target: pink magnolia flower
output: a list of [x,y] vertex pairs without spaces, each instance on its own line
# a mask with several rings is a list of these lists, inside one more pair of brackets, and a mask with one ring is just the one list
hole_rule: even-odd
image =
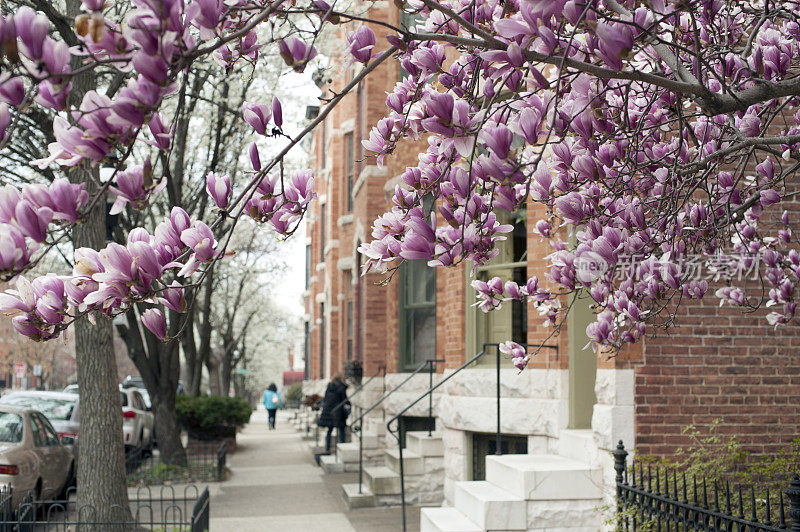
[[282,108],[281,102],[277,97],[273,97],[272,106],[272,113],[274,121],[277,127],[281,128],[283,123]]
[[376,44],[376,40],[374,32],[368,26],[362,26],[347,36],[348,48],[347,52],[352,56],[355,61],[362,63],[368,63],[371,58],[372,51]]
[[258,134],[263,135],[267,134],[267,128],[272,116],[270,108],[264,104],[249,102],[243,102],[243,118]]
[[174,281],[168,287],[163,289],[161,293],[161,297],[156,300],[160,303],[163,304],[168,308],[177,312],[182,313],[186,311],[187,303],[185,298],[183,286],[178,281]]
[[297,72],[303,72],[307,64],[316,57],[317,51],[315,47],[309,46],[297,37],[290,37],[288,40],[284,39],[279,40],[279,53],[287,65]]
[[219,209],[226,209],[232,196],[232,190],[229,176],[227,175],[218,176],[213,172],[209,172],[206,178],[206,189],[210,195]]
[[47,228],[53,217],[53,213],[52,209],[45,207],[37,207],[26,200],[22,200],[15,206],[15,218],[16,224],[25,235],[40,243],[45,241],[47,233]]
[[148,125],[149,129],[155,140],[154,142],[148,142],[152,145],[163,151],[168,150],[171,144],[172,135],[172,131],[165,128],[159,113],[154,113]]
[[127,204],[131,204],[133,208],[137,209],[142,207],[151,193],[156,193],[163,189],[166,185],[166,180],[162,179],[159,183],[145,186],[146,180],[152,183],[152,170],[149,160],[143,165],[137,165],[116,174],[116,186],[110,186],[109,190],[118,196],[111,208],[109,213],[113,215],[122,212]]
[[18,107],[24,100],[25,96],[25,88],[22,79],[18,77],[12,77],[9,73],[0,74],[0,101],[4,102],[14,107]]
[[162,311],[155,308],[151,308],[144,311],[141,316],[142,322],[146,328],[161,340],[165,340],[167,335],[166,320]]

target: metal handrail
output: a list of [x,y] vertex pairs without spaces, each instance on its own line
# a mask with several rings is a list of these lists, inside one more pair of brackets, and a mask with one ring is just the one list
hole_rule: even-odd
[[[412,378],[429,365],[431,366],[431,372],[433,372],[433,364],[441,360],[430,359],[426,361],[419,366],[411,373],[398,385],[391,389],[388,393],[384,393],[379,400],[372,405],[359,416],[350,423],[351,430],[359,433],[359,475],[358,484],[359,494],[362,494],[363,474],[363,419],[368,414],[396,391],[401,388]],[[358,423],[357,427],[354,425]]]
[[[435,385],[431,387],[409,404],[386,423],[387,430],[395,437],[398,443],[401,491],[402,530],[405,532],[407,528],[406,519],[406,512],[403,455],[403,448],[401,442],[403,415],[427,396],[431,397],[429,404],[432,400],[432,393],[455,375],[472,364],[485,354],[488,347],[496,347],[496,396],[497,410],[496,455],[501,455],[501,429],[500,406],[500,356],[499,343],[485,343],[481,351],[441,380]],[[517,344],[526,348],[530,347],[554,349],[558,355],[558,345],[536,344]],[[396,432],[392,430],[391,425],[393,421],[397,421]]]

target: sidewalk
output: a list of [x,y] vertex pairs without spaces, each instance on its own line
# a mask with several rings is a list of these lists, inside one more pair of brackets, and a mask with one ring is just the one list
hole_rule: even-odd
[[[288,416],[279,411],[276,431],[268,431],[266,411],[257,410],[253,414],[250,422],[237,437],[238,449],[228,458],[231,477],[211,493],[211,531],[260,532],[264,531],[299,532],[321,531],[346,532],[401,531],[401,515],[400,508],[347,510],[341,495],[341,483],[357,482],[357,473],[349,473],[325,475],[321,468],[317,467],[307,444],[288,422]],[[408,532],[419,530],[419,509],[408,507],[407,512]]]

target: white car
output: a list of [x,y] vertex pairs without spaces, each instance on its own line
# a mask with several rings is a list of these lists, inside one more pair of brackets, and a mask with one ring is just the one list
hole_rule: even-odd
[[123,440],[127,451],[138,448],[147,451],[152,450],[154,439],[154,421],[152,413],[147,408],[144,400],[138,389],[120,387],[120,396],[122,405],[123,427]]

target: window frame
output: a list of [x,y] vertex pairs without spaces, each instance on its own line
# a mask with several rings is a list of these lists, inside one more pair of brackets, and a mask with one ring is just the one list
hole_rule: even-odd
[[[489,275],[482,279],[482,275],[497,270],[511,270],[513,279],[513,272],[519,269],[523,271],[526,280],[528,276],[527,226],[525,214],[525,206],[513,213],[508,213],[508,218],[500,221],[506,223],[516,224],[514,217],[521,215],[520,223],[525,229],[525,248],[520,255],[519,259],[506,262],[492,262],[476,267],[473,275],[473,269],[471,265],[465,265],[465,279],[466,289],[465,308],[466,316],[465,323],[467,359],[479,353],[485,343],[489,343],[487,336],[487,314],[475,306],[474,291],[470,283],[475,279],[488,280]],[[496,354],[492,351],[480,358],[473,367],[495,367]],[[523,302],[523,324],[527,337],[530,333],[527,326],[528,314],[527,302]],[[514,241],[512,233],[510,238],[500,242],[500,246],[511,246],[511,259],[515,258],[513,249]],[[501,361],[501,367],[513,367],[510,360]],[[507,338],[504,340],[513,340],[513,338]],[[510,280],[503,278],[504,282]]]
[[[437,308],[437,296],[436,291],[437,274],[436,269],[426,265],[433,276],[433,297],[431,301],[422,303],[407,303],[407,286],[409,263],[418,261],[405,261],[398,270],[399,280],[398,320],[399,324],[398,359],[398,368],[400,372],[407,372],[416,369],[421,362],[414,361],[407,341],[409,322],[407,311],[432,309],[434,324],[433,332],[434,358],[436,358],[437,342],[436,328]],[[428,262],[423,259],[419,259],[419,261]],[[422,280],[415,280],[416,283]]]
[[345,194],[346,196],[344,204],[347,212],[353,212],[353,193],[355,169],[355,141],[354,132],[349,132],[344,135],[344,148],[345,152],[344,156],[345,162]]

